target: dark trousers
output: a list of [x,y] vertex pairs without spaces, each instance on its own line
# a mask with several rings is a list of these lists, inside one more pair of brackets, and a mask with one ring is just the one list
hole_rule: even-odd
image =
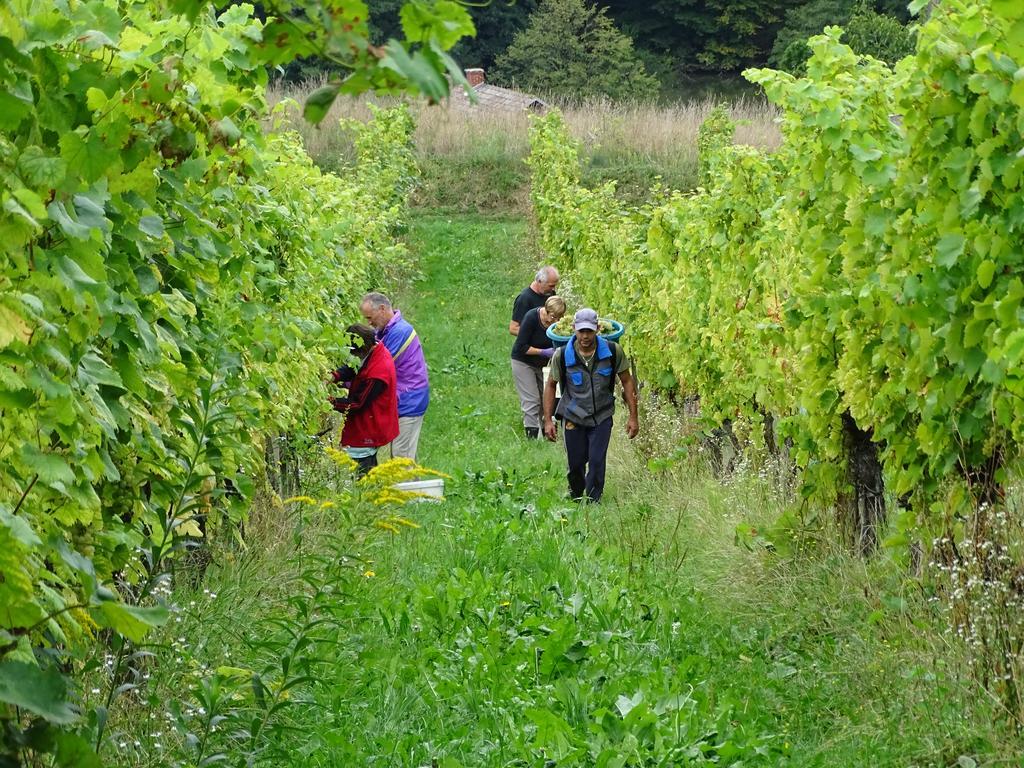
[[568,462],[568,479],[571,497],[577,501],[585,497],[594,502],[599,501],[604,489],[607,452],[611,434],[613,419],[609,418],[595,427],[582,427],[577,425],[563,430]]
[[353,459],[357,463],[357,467],[355,471],[355,477],[359,478],[367,474],[372,469],[378,465],[378,457],[376,451],[374,454],[361,458]]

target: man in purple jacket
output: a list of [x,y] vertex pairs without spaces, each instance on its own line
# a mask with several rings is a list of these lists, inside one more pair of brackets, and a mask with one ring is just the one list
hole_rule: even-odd
[[389,298],[379,292],[372,292],[365,295],[361,301],[360,310],[364,318],[375,329],[377,339],[383,342],[391,353],[395,365],[397,380],[399,435],[391,444],[393,457],[407,457],[415,460],[423,418],[429,402],[429,385],[427,368],[420,340],[410,323],[402,318],[401,312],[394,309]]

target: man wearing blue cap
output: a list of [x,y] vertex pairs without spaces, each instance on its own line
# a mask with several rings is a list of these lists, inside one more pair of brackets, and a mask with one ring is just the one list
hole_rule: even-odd
[[607,453],[615,408],[614,385],[618,375],[629,412],[626,428],[626,435],[632,440],[639,431],[635,383],[630,372],[628,360],[619,345],[598,336],[598,317],[595,309],[583,308],[574,315],[574,335],[566,345],[556,350],[552,358],[549,378],[545,388],[543,431],[549,441],[557,440],[557,428],[553,420],[557,383],[563,384],[557,412],[564,422],[564,439],[567,453],[570,496],[575,500],[599,501],[603,493]]

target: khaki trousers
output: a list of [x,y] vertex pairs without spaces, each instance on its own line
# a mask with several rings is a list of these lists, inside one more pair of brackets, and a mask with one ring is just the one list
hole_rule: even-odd
[[405,457],[416,460],[418,448],[418,444],[424,416],[399,417],[399,434],[390,445],[392,458]]
[[543,385],[543,369],[512,359],[511,363],[515,387],[520,400],[525,428],[541,428]]

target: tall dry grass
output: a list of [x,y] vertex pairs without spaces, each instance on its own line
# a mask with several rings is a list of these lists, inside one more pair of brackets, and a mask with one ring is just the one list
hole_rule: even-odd
[[[605,164],[620,158],[640,159],[655,167],[696,166],[696,138],[700,125],[717,102],[712,98],[675,105],[621,104],[599,101],[562,105],[562,110],[572,135],[582,143],[585,157],[600,156]],[[418,154],[425,157],[463,157],[483,154],[522,158],[527,155],[529,116],[524,112],[488,110],[477,107],[466,110],[450,105],[430,105],[421,102],[413,104],[417,122],[416,142]],[[288,122],[303,135],[308,149],[315,158],[329,167],[348,150],[347,138],[337,127],[340,118],[367,119],[370,114],[365,99],[338,99],[319,129],[304,123],[298,109],[288,110]],[[731,104],[731,114],[738,124],[736,142],[772,150],[780,141],[776,109],[764,100],[744,98]],[[289,98],[300,104],[317,83],[298,86],[273,86],[267,94],[273,104]]]

